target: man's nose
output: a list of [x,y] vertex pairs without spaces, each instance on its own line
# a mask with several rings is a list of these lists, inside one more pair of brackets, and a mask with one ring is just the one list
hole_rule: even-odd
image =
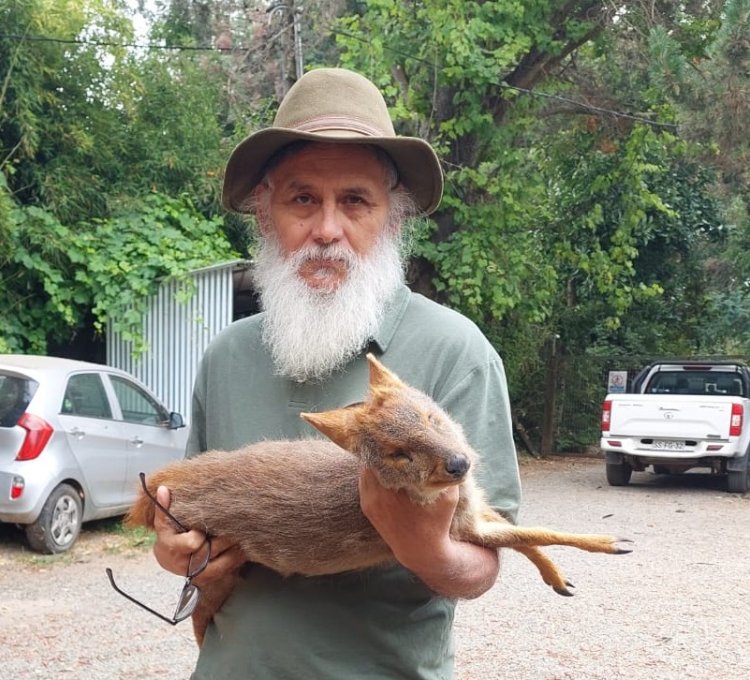
[[342,238],[344,233],[343,224],[343,218],[335,201],[322,201],[320,208],[311,232],[311,236],[317,243],[326,244],[337,242]]

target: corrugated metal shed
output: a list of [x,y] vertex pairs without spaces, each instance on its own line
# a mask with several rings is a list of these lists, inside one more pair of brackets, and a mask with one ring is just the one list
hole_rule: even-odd
[[188,423],[191,417],[190,408],[192,387],[199,362],[210,340],[220,331],[238,317],[235,301],[237,295],[246,292],[240,288],[251,263],[243,259],[223,263],[191,272],[190,277],[195,287],[195,292],[183,301],[185,285],[174,281],[165,281],[151,301],[143,322],[144,337],[149,349],[138,357],[132,355],[132,343],[122,339],[119,334],[108,328],[106,346],[107,364],[126,370],[142,381],[173,410],[181,413]]

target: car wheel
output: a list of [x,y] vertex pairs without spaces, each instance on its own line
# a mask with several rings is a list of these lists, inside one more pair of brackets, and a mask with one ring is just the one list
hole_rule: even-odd
[[55,488],[46,501],[38,519],[33,524],[27,525],[25,529],[27,541],[33,550],[47,554],[53,554],[67,551],[73,544],[80,533],[82,517],[82,503],[79,493],[71,486],[67,484],[62,484]]
[[632,472],[632,467],[626,463],[606,463],[606,475],[608,483],[612,486],[625,486],[629,484]]
[[737,471],[733,470],[728,472],[728,491],[732,493],[740,493],[744,494],[750,490],[750,456],[745,465],[743,470]]

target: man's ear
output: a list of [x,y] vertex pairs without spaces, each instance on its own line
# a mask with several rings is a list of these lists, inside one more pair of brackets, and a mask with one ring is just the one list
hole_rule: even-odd
[[352,453],[355,451],[361,430],[361,416],[365,407],[363,403],[355,403],[343,408],[317,413],[301,413],[301,417],[340,447]]
[[258,230],[263,237],[267,237],[271,234],[272,228],[268,212],[268,208],[270,201],[270,196],[271,188],[265,180],[257,185],[252,191],[252,201],[254,208],[253,212]]

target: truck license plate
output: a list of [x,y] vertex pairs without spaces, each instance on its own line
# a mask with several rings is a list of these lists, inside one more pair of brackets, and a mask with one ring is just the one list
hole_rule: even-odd
[[676,440],[654,440],[652,444],[652,449],[665,450],[683,450],[685,447],[685,442]]

